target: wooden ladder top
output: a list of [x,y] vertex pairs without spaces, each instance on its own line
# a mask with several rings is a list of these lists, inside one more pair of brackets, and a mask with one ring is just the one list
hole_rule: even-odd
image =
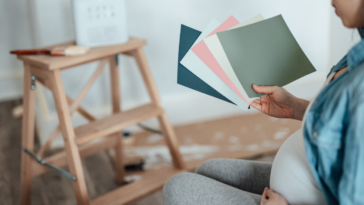
[[[110,56],[121,53],[127,55],[131,55],[127,52],[139,48],[145,45],[148,42],[144,39],[142,39],[131,37],[127,43],[110,46],[95,47],[91,48],[87,54],[78,56],[59,56],[37,55],[18,55],[17,58],[23,61],[28,64],[35,66],[42,69],[53,70],[64,69],[68,68],[89,62],[90,62]],[[46,48],[50,48],[58,46],[66,46],[75,45],[75,41],[72,41],[64,43],[45,47]]]

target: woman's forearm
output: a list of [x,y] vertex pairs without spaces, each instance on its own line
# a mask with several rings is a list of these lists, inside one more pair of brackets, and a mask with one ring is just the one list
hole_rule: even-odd
[[306,100],[298,98],[297,97],[297,101],[296,101],[293,113],[293,119],[294,119],[302,121],[303,119],[303,117],[308,106],[310,102]]

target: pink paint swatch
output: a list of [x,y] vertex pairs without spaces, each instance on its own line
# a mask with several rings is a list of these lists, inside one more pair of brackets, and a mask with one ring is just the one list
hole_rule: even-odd
[[239,24],[239,21],[233,16],[231,16],[227,19],[218,27],[207,36],[204,38],[206,38],[215,34],[218,32],[227,30]]
[[[209,49],[204,41],[202,40],[191,49],[215,74],[227,85],[241,98],[249,105],[253,102],[252,101],[248,102],[239,91],[227,75],[213,55]],[[233,16],[231,16],[226,20],[217,28],[206,37],[208,37],[215,34],[218,32],[227,30],[239,24],[238,20]]]

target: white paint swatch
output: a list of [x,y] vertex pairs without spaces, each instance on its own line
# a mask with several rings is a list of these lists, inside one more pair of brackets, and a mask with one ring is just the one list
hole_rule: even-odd
[[[208,37],[204,39],[204,41],[211,52],[217,61],[238,90],[248,102],[252,101],[258,98],[249,98],[249,97],[245,91],[245,90],[238,79],[229,61],[219,40],[217,35],[215,34],[213,35]],[[258,22],[264,20],[264,17],[260,14],[248,20],[243,22],[236,26],[230,29],[229,30],[241,27]]]
[[[247,110],[249,106],[246,102],[242,99],[212,71],[192,50],[189,50],[180,63],[183,65],[198,77],[213,88],[218,92],[223,95],[238,106],[245,110]],[[213,31],[221,24],[214,19],[213,19],[201,34],[194,44],[195,45],[202,40]]]

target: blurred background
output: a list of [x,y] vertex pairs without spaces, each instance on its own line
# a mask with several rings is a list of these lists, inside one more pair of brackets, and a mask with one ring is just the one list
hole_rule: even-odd
[[[287,89],[297,96],[308,99],[312,98],[330,69],[349,49],[359,38],[357,32],[343,27],[340,20],[334,13],[329,0],[316,1],[312,0],[291,1],[287,0],[233,0],[229,1],[217,0],[180,0],[176,1],[158,0],[153,1],[139,0],[127,0],[127,22],[130,36],[134,36],[147,39],[148,43],[145,49],[148,60],[165,108],[173,124],[177,125],[234,115],[247,114],[237,107],[176,84],[179,35],[181,23],[201,31],[213,17],[221,22],[233,14],[239,21],[243,21],[261,13],[266,19],[282,13],[293,34],[308,57],[318,71],[289,85]],[[8,53],[12,49],[34,48],[51,45],[75,39],[72,6],[71,0],[10,0],[1,0],[0,13],[0,61],[2,65],[0,69],[0,101],[22,97],[22,63]],[[133,59],[120,56],[121,70],[120,74],[122,95],[124,108],[131,108],[148,101],[148,97],[135,63]],[[52,97],[48,91],[39,85],[37,91],[37,129],[42,141],[48,136],[58,122]],[[110,113],[110,103],[108,75],[104,72],[81,104],[97,116],[103,116]],[[76,96],[93,72],[96,66],[96,62],[89,65],[80,66],[76,69],[66,70],[62,74],[66,92],[72,97]],[[80,116],[75,115],[73,119],[76,125],[84,122]],[[146,122],[153,126],[155,122]],[[63,142],[59,139],[55,145]]]
[[[198,30],[202,31],[211,19],[215,18],[221,22],[233,14],[241,22],[259,14],[267,18],[282,14],[293,34],[305,53],[316,68],[316,72],[286,86],[287,89],[295,95],[309,100],[313,98],[323,83],[328,72],[334,64],[338,62],[356,42],[360,39],[357,31],[344,28],[340,20],[333,11],[330,0],[228,0],[152,0],[126,0],[127,10],[127,21],[129,35],[146,39],[148,43],[144,49],[154,78],[161,96],[163,105],[172,123],[176,128],[178,136],[182,137],[184,130],[189,130],[189,135],[192,139],[197,138],[198,129],[210,122],[209,126],[230,125],[239,122],[249,122],[244,116],[252,115],[258,112],[251,110],[246,112],[235,106],[217,99],[213,98],[177,84],[177,63],[180,26],[183,24]],[[75,39],[75,33],[71,0],[0,0],[0,109],[11,110],[16,104],[9,103],[22,98],[22,79],[23,65],[15,56],[9,55],[9,50],[20,49],[28,49],[56,44]],[[134,60],[127,57],[119,56],[121,88],[123,108],[128,109],[149,102],[148,96]],[[40,145],[44,143],[58,123],[57,116],[51,93],[39,84],[37,84],[36,95],[36,130]],[[98,79],[82,103],[84,107],[99,118],[111,114],[109,80],[108,73],[104,72]],[[65,90],[71,97],[75,98],[94,71],[97,62],[62,71],[62,78]],[[260,126],[264,128],[277,121],[260,116],[256,118]],[[220,131],[205,126],[206,131],[203,135],[216,137]],[[87,122],[76,113],[72,119],[74,126]],[[154,118],[143,123],[156,129],[158,125]],[[300,123],[291,122],[290,133],[300,128]],[[53,148],[64,147],[60,136],[53,145]],[[0,130],[0,141],[13,136]],[[127,130],[142,135],[140,127],[134,126]],[[237,125],[238,134],[243,132],[241,126]],[[4,113],[1,124],[7,121]],[[260,130],[255,123],[256,132]],[[254,132],[249,137],[254,138]],[[280,124],[287,124],[285,120]]]

